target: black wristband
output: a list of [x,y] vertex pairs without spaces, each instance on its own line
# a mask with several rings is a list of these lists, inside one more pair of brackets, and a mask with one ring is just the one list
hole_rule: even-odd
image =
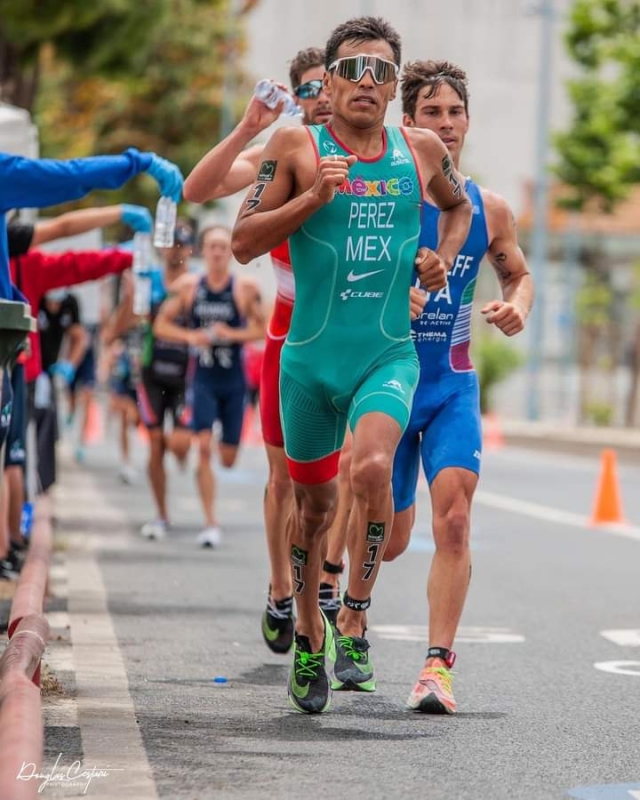
[[370,607],[371,603],[371,599],[370,597],[364,600],[356,600],[349,596],[346,591],[343,596],[343,604],[348,608],[355,611],[361,612],[365,611]]
[[323,566],[323,571],[329,574],[342,574],[344,571],[344,561],[337,565],[325,560]]
[[436,647],[429,647],[427,654],[427,658],[439,658],[444,661],[448,668],[452,668],[456,660],[456,654],[452,651],[446,648]]

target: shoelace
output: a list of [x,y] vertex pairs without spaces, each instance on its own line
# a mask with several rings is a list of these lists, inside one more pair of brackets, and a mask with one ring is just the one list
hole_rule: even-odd
[[319,602],[320,608],[325,611],[332,611],[336,610],[338,611],[341,609],[342,603],[339,597],[324,598],[320,597]]
[[290,606],[284,609],[278,609],[275,604],[270,599],[268,602],[268,612],[271,617],[275,619],[282,620],[287,620],[291,617],[292,607]]
[[448,694],[452,694],[452,683],[453,677],[451,672],[447,669],[443,667],[426,667],[421,674],[419,682],[424,685],[426,685],[430,675],[436,674],[440,676],[444,689]]
[[355,648],[354,637],[344,636],[338,636],[338,643],[348,657],[355,661],[366,658],[368,646],[363,650],[357,649]]
[[296,669],[297,677],[304,678],[315,681],[318,677],[318,670],[322,665],[324,654],[320,653],[314,654],[303,651],[297,653],[297,658]]

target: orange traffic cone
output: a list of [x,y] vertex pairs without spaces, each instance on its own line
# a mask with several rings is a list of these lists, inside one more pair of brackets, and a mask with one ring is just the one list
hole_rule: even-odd
[[593,526],[615,523],[625,523],[624,519],[616,463],[616,452],[611,449],[604,449],[601,454],[601,468],[591,522]]
[[104,437],[104,428],[100,408],[98,403],[95,399],[91,399],[88,406],[87,419],[85,430],[85,443],[91,444],[101,442]]
[[489,412],[483,417],[483,445],[486,450],[496,450],[502,448],[505,444],[504,437],[499,419],[495,413]]

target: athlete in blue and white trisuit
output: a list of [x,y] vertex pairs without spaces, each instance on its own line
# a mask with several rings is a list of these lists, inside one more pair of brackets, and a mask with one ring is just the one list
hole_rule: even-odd
[[[11,284],[9,272],[8,242],[5,213],[14,208],[41,208],[77,199],[96,189],[116,189],[141,172],[146,171],[157,181],[161,194],[169,196],[178,201],[181,196],[183,179],[178,167],[153,153],[141,153],[131,147],[121,155],[101,156],[63,161],[47,159],[35,160],[0,152],[0,299],[23,301],[22,294]],[[0,440],[4,438],[3,432],[8,428],[11,414],[10,385],[5,376],[0,389]]]
[[[174,284],[171,297],[161,306],[154,324],[154,334],[166,340],[187,343],[195,350],[195,368],[189,392],[189,400],[192,410],[194,430],[198,440],[199,456],[197,478],[206,524],[197,541],[203,547],[217,547],[221,541],[221,533],[214,507],[215,483],[211,462],[212,452],[212,427],[217,420],[221,425],[221,435],[218,449],[222,466],[229,468],[236,462],[241,436],[246,388],[242,357],[242,345],[265,337],[264,316],[258,287],[252,279],[233,276],[230,270],[231,250],[231,233],[226,227],[217,225],[205,229],[199,237],[207,272],[203,275],[185,275]],[[179,324],[180,315],[188,319],[191,330]]]
[[[478,380],[469,356],[473,293],[481,260],[487,255],[497,274],[503,297],[482,307],[488,323],[496,325],[507,337],[522,331],[533,300],[533,286],[517,237],[512,213],[503,198],[476,185],[470,178],[465,185],[474,210],[468,238],[449,271],[448,286],[429,297],[422,314],[412,325],[421,371],[409,424],[396,452],[393,477],[395,515],[392,535],[384,559],[393,560],[407,548],[415,516],[415,502],[420,460],[429,484],[432,503],[435,550],[428,582],[429,620],[429,649],[425,665],[407,702],[410,708],[427,713],[455,713],[450,669],[455,659],[452,647],[466,596],[471,570],[469,543],[470,507],[478,479],[482,446]],[[402,78],[403,124],[431,129],[438,134],[449,150],[457,169],[469,122],[466,74],[459,68],[446,62],[415,62],[406,66]],[[435,248],[437,244],[439,211],[425,200],[420,246]]]

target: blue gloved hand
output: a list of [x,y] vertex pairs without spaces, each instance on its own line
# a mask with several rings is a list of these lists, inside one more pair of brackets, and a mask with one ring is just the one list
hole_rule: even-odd
[[151,233],[153,226],[153,222],[152,217],[148,209],[142,206],[127,204],[122,204],[121,221],[136,232]]
[[72,383],[76,373],[76,367],[71,362],[62,360],[55,363],[49,368],[50,375],[60,375],[69,386]]
[[179,169],[176,165],[152,152],[151,155],[151,162],[147,171],[157,182],[162,196],[170,197],[174,202],[178,203],[182,195],[183,177]]

